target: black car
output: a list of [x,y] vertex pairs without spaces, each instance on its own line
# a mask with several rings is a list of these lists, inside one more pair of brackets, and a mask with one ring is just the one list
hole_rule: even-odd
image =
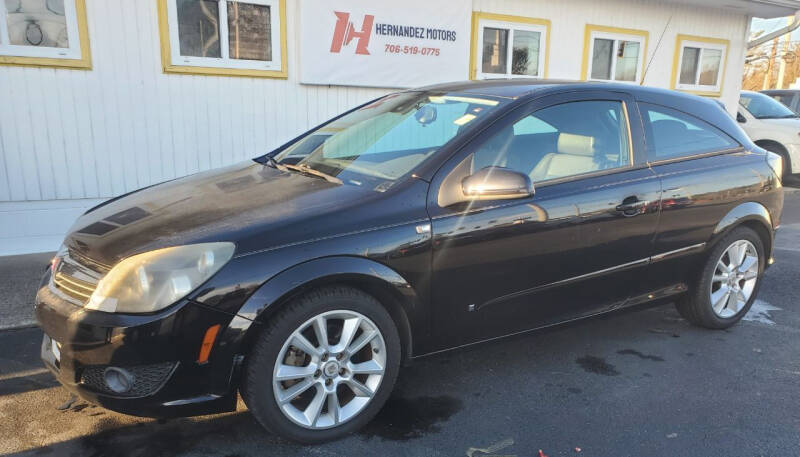
[[733,325],[748,311],[757,294],[763,272],[772,261],[773,241],[783,206],[780,157],[755,146],[727,113],[711,100],[670,91],[618,84],[506,80],[447,84],[394,93],[362,105],[252,161],[159,184],[107,201],[80,216],[44,277],[36,299],[36,317],[45,334],[41,358],[64,385],[87,400],[126,414],[160,417],[203,414],[234,410],[238,392],[259,422],[274,433],[303,442],[325,441],[359,429],[375,415],[389,396],[401,365],[421,356],[643,304],[675,302],[682,316],[698,325],[716,330]]

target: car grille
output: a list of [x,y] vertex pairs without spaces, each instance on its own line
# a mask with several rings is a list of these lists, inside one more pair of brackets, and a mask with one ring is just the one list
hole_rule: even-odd
[[176,365],[174,362],[164,362],[162,363],[129,367],[122,367],[133,375],[133,385],[130,391],[123,393],[118,393],[114,392],[106,385],[104,377],[106,366],[91,366],[84,369],[81,376],[81,383],[95,391],[125,397],[140,397],[150,395],[156,392],[164,384]]
[[77,279],[57,271],[53,279],[54,284],[60,291],[73,298],[79,300],[83,305],[87,302],[91,296],[96,286],[96,282],[95,284]]
[[76,304],[83,305],[87,303],[98,283],[101,278],[108,272],[108,268],[98,263],[91,261],[84,256],[69,252],[59,259],[56,270],[52,276],[52,286],[62,297]]

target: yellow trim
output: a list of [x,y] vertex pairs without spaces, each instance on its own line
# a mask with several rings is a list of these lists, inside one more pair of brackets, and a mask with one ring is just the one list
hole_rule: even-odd
[[81,59],[75,59],[48,58],[36,57],[32,57],[10,56],[0,55],[0,65],[11,65],[41,67],[54,67],[70,69],[92,70],[92,65],[85,0],[75,0],[75,6],[78,29],[78,36],[81,52]]
[[[725,39],[713,38],[690,35],[682,34],[678,34],[676,40],[670,86],[671,89],[700,96],[714,97],[718,97],[722,95],[725,80],[728,51],[730,47],[730,41]],[[724,45],[725,49],[720,66],[722,73],[720,80],[719,91],[686,90],[684,89],[677,89],[677,81],[680,64],[680,59],[682,47],[681,45],[683,41],[692,41],[713,44]]]
[[224,76],[247,77],[279,78],[284,79],[288,78],[287,58],[287,41],[286,0],[279,0],[280,19],[281,70],[262,70],[204,67],[180,65],[173,65],[171,61],[171,53],[168,17],[167,0],[157,0],[159,29],[161,45],[162,68],[165,73]]
[[544,60],[543,79],[548,77],[550,51],[550,43],[551,21],[546,19],[534,18],[501,14],[497,14],[482,12],[473,12],[472,19],[472,33],[470,51],[470,58],[469,79],[476,80],[478,69],[477,55],[478,51],[478,43],[480,20],[491,20],[512,23],[536,25],[544,26],[546,30],[545,38],[546,42]]
[[[634,35],[644,37],[644,48],[642,56],[642,66],[641,77],[644,78],[646,77],[645,71],[647,62],[647,57],[649,37],[649,32],[644,30],[621,28],[598,25],[591,24],[587,24],[585,30],[583,56],[581,71],[581,79],[585,81],[588,80],[589,54],[591,43],[591,36],[593,32],[597,32],[624,35]],[[642,81],[635,81],[639,85]]]

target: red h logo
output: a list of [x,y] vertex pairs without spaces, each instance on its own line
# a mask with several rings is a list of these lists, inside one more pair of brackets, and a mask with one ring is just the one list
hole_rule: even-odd
[[333,53],[339,53],[343,45],[348,45],[354,38],[358,39],[355,54],[369,55],[368,46],[374,21],[374,15],[365,15],[360,33],[356,31],[353,24],[349,20],[350,13],[338,12],[334,12],[337,17],[337,19],[330,51]]

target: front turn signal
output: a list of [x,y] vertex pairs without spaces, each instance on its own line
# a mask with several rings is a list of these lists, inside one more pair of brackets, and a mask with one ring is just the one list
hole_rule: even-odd
[[198,364],[203,364],[207,362],[212,348],[218,334],[220,328],[220,324],[217,324],[208,328],[204,336],[200,349],[199,355],[197,361]]

